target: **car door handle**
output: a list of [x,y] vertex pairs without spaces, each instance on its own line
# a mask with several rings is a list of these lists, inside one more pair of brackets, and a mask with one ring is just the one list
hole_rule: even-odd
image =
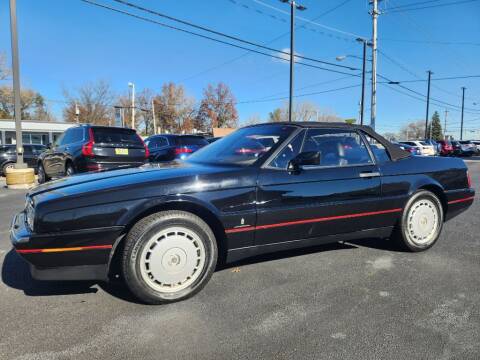
[[367,178],[378,177],[382,175],[378,172],[363,172],[359,174],[359,177],[362,178]]

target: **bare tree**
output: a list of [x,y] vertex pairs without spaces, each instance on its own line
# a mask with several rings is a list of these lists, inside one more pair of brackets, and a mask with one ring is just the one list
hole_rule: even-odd
[[177,85],[171,82],[163,85],[161,94],[154,96],[155,109],[158,125],[163,131],[188,133],[192,131],[194,127],[195,109],[195,100],[187,96],[182,85]]
[[[322,109],[313,103],[307,102],[300,102],[295,105],[292,116],[292,121],[309,121],[332,122],[343,122],[343,119],[339,117],[333,112],[326,109]],[[269,113],[269,121],[274,122],[284,121],[288,121],[288,104],[286,101],[282,106],[282,107],[274,109],[273,111]]]
[[7,58],[5,53],[1,51],[0,56],[0,80],[5,80],[10,77],[11,73],[11,70],[7,64]]
[[259,115],[257,114],[253,114],[255,115],[251,115],[243,124],[245,126],[259,124],[263,122]]
[[205,90],[203,96],[197,116],[195,120],[195,126],[204,131],[214,128],[221,128],[228,127],[233,128],[237,127],[238,119],[238,113],[236,107],[236,100],[229,87],[223,83],[219,83],[216,85],[209,84]]
[[402,127],[402,128],[399,135],[401,139],[408,140],[414,140],[421,139],[424,137],[425,131],[425,127],[424,120],[420,120],[412,122],[411,122],[407,125]]
[[382,136],[390,141],[397,141],[398,139],[398,134],[391,132],[385,132]]
[[68,104],[64,109],[63,114],[65,121],[72,122],[76,122],[76,115],[75,110],[77,106],[79,110],[79,122],[100,125],[113,125],[114,121],[114,116],[113,105],[114,95],[109,83],[103,80],[101,80],[94,82],[85,84],[76,90],[74,95],[72,95],[65,89],[64,94]]
[[[30,119],[50,121],[54,118],[48,110],[42,95],[30,89],[21,90],[21,119]],[[0,86],[0,118],[13,118],[14,112],[14,96],[12,86]]]

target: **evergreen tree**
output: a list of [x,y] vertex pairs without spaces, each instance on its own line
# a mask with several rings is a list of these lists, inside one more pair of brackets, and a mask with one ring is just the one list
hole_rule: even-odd
[[442,140],[443,138],[442,126],[441,125],[439,113],[435,111],[432,117],[431,122],[431,135],[432,139],[438,141],[438,140]]

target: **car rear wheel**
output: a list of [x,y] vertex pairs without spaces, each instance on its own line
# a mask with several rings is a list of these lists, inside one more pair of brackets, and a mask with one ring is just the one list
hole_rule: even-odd
[[436,195],[429,191],[425,190],[420,190],[410,198],[405,207],[399,224],[394,233],[394,238],[400,246],[407,250],[415,252],[423,251],[433,246],[440,236],[443,224],[443,210],[441,202]]
[[199,292],[206,284],[212,275],[217,261],[217,247],[215,237],[209,226],[201,219],[195,215],[184,211],[166,211],[151,215],[139,221],[130,231],[127,236],[123,256],[123,274],[127,285],[134,295],[144,302],[151,304],[160,304],[184,300]]
[[4,164],[2,168],[2,173],[5,177],[6,175],[6,173],[7,169],[11,169],[14,168],[15,164],[16,163],[11,162],[11,163]]
[[37,171],[38,179],[38,183],[41,184],[46,182],[50,179],[49,178],[46,173],[42,163],[40,163],[39,162]]

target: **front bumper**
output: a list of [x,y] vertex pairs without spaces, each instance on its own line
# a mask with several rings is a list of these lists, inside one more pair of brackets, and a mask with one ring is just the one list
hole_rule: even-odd
[[115,246],[123,231],[123,227],[119,226],[71,231],[46,234],[39,234],[33,233],[28,229],[25,219],[25,212],[16,214],[10,227],[10,238],[13,246],[17,253],[29,263],[32,277],[38,280],[107,280],[109,265]]

